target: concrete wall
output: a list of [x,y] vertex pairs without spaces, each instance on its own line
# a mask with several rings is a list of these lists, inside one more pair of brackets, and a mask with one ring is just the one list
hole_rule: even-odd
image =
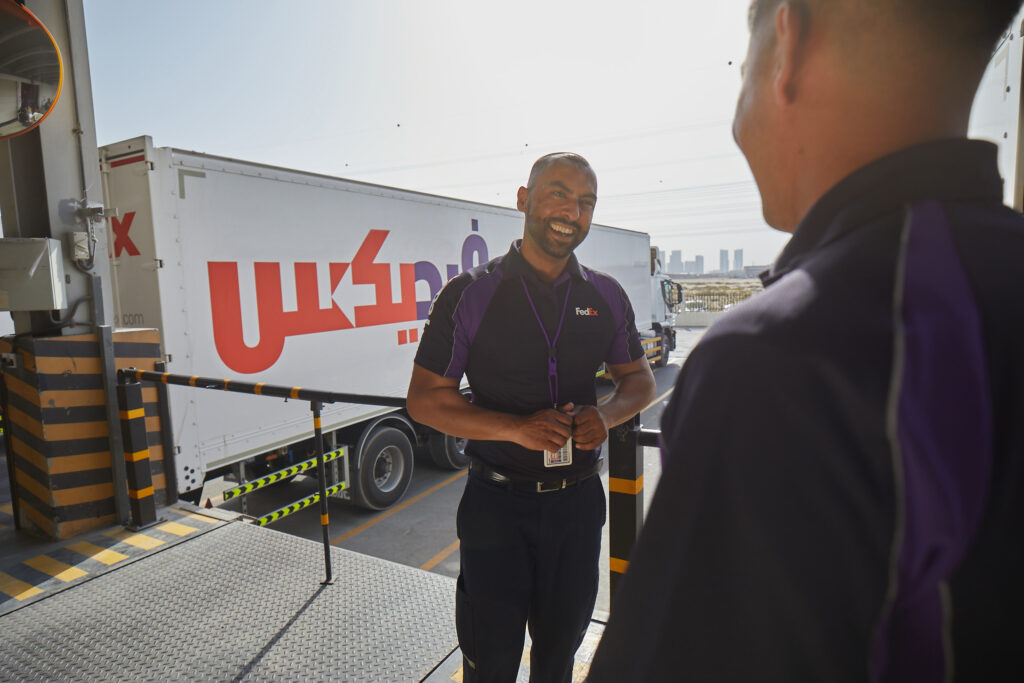
[[722,314],[719,312],[688,312],[684,311],[677,314],[675,322],[675,326],[680,327],[708,327]]

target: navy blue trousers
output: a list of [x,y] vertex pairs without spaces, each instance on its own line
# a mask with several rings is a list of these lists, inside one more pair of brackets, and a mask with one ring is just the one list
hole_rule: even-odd
[[458,511],[457,520],[461,562],[456,599],[456,624],[463,657],[463,680],[467,683],[515,682],[521,660],[526,626],[532,639],[530,661],[531,683],[568,683],[571,679],[574,655],[587,630],[597,595],[601,530],[605,522],[605,496],[599,475],[564,490],[538,494],[511,490],[469,475]]

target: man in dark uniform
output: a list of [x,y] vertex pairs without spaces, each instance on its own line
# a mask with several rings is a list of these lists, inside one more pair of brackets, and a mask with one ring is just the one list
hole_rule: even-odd
[[[723,316],[692,351],[662,421],[664,471],[591,669],[589,681],[1024,681],[1024,305],[1021,300],[1024,218],[1004,206],[995,145],[965,138],[974,93],[998,39],[1019,8],[1020,0],[755,0],[750,10],[751,38],[733,132],[754,173],[768,224],[794,235],[765,277],[766,291]],[[1019,82],[1010,81],[1008,97],[1020,102]]]
[[[518,208],[525,213],[524,236],[504,255],[452,279],[435,299],[417,354],[408,394],[408,411],[415,420],[445,433],[470,439],[465,449],[473,460],[457,519],[461,558],[456,604],[457,629],[464,660],[464,681],[515,681],[519,666],[527,623],[531,632],[531,681],[569,682],[575,653],[587,629],[597,594],[601,530],[606,517],[598,454],[610,428],[634,416],[654,399],[654,380],[639,339],[630,302],[615,279],[580,265],[572,252],[589,231],[596,199],[596,178],[589,164],[577,154],[552,154],[536,161],[527,186],[518,190]],[[611,399],[596,407],[595,374],[604,362],[616,385]],[[469,401],[458,391],[463,373],[468,378],[473,397]]]

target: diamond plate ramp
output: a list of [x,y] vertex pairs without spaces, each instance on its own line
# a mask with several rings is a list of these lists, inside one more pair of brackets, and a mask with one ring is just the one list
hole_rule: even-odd
[[0,617],[0,681],[85,681],[108,680],[155,681],[284,681],[317,680],[396,683],[422,680],[458,646],[454,626],[454,579],[332,547],[334,585],[321,586],[324,573],[322,544],[236,521]]

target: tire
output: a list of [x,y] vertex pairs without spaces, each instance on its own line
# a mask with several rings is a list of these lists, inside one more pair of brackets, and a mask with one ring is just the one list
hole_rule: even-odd
[[430,436],[428,440],[428,450],[434,464],[442,469],[459,470],[466,468],[469,464],[470,458],[464,451],[466,439],[459,438],[444,434],[438,433]]
[[372,510],[381,510],[391,506],[403,497],[411,482],[414,462],[412,445],[407,435],[399,429],[386,426],[379,426],[364,440],[359,456],[352,487],[352,500],[356,505]]

